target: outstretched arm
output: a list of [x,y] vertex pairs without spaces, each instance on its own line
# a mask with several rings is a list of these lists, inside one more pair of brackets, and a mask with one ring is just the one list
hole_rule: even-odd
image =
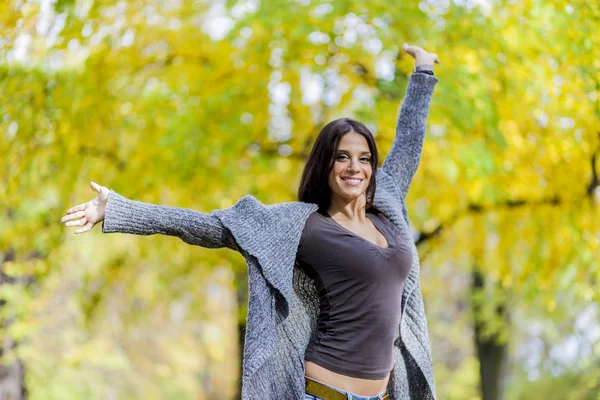
[[128,199],[111,190],[108,197],[105,217],[102,226],[102,233],[109,233],[118,232],[142,235],[160,234],[178,237],[186,243],[207,248],[221,248],[226,247],[238,251],[237,245],[230,231],[224,227],[218,218],[214,215],[188,209],[152,204]]
[[84,226],[74,233],[81,233],[89,231],[95,224],[102,221],[102,233],[109,233],[117,232],[144,235],[161,234],[178,237],[186,243],[208,248],[221,248],[226,247],[240,252],[240,250],[231,232],[223,226],[218,217],[213,215],[187,209],[151,204],[128,199],[109,189],[98,185],[92,182],[90,187],[99,193],[95,199],[67,210],[67,215],[60,220],[67,226]]
[[[391,148],[382,165],[382,169],[393,179],[397,186],[403,201],[405,200],[408,190],[419,165],[422,152],[426,126],[431,100],[435,86],[438,81],[438,77],[421,72],[414,72],[409,77],[408,85],[405,97],[398,116],[396,128],[396,136],[392,144]],[[438,55],[430,53],[416,46],[409,46],[405,44],[403,48],[408,53],[415,57],[416,63],[415,71],[424,70],[433,70],[433,63],[439,63]]]

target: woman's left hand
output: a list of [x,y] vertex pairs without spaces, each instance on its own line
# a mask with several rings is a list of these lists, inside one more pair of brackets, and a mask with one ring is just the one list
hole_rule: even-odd
[[410,55],[416,60],[416,66],[423,65],[432,65],[435,63],[439,64],[440,62],[437,54],[428,52],[422,48],[417,46],[411,46],[405,43],[403,44],[403,50]]

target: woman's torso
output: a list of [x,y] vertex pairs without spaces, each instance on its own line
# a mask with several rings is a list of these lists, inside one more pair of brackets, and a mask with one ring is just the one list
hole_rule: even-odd
[[297,256],[300,265],[314,280],[319,294],[320,304],[316,335],[312,338],[305,352],[305,371],[306,375],[341,389],[364,395],[376,395],[385,389],[394,360],[393,345],[398,336],[403,286],[412,266],[412,252],[398,230],[382,213],[370,208],[366,214],[368,220],[361,226],[344,226],[320,209],[309,216],[301,238]]

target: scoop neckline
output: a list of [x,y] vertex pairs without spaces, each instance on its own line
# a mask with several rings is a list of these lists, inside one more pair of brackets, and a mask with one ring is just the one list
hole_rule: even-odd
[[392,244],[392,243],[383,230],[377,223],[373,221],[373,219],[368,217],[368,214],[372,214],[377,220],[378,218],[374,213],[370,212],[366,212],[366,217],[370,219],[375,226],[377,230],[379,230],[386,240],[388,244],[388,248],[381,247],[376,244],[357,234],[351,231],[340,224],[325,210],[323,215],[326,219],[330,219],[332,223],[351,235],[360,239],[376,248],[381,251],[395,250],[396,249]]

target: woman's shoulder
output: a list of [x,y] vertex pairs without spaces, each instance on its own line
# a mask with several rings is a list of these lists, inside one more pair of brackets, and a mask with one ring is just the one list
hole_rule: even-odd
[[317,209],[311,212],[306,220],[304,225],[302,231],[301,237],[299,243],[299,248],[305,243],[305,239],[311,236],[311,233],[315,231],[315,229],[319,230],[318,226],[323,226],[324,221],[325,217],[324,212],[321,210]]
[[380,218],[385,218],[387,219],[383,213],[375,207],[373,206],[370,207],[370,208],[366,210],[366,213],[370,213]]
[[390,226],[393,225],[393,224],[386,215],[386,214],[374,207],[372,207],[367,210],[367,212],[372,214],[376,216],[380,221],[386,225]]
[[[282,210],[310,210],[309,214],[315,211],[319,208],[317,204],[298,201],[289,201],[285,202],[282,202],[264,205],[266,208],[275,212]],[[255,200],[258,201],[260,204],[260,200]],[[250,196],[254,198],[253,196],[249,195]]]
[[270,217],[268,219],[274,218],[281,221],[292,220],[303,217],[306,217],[318,208],[317,204],[296,201],[282,202],[270,204],[266,204],[251,194],[247,194],[241,198],[232,206],[228,208],[217,210],[220,214],[228,213],[240,217],[244,215],[251,216],[256,215],[260,218]]
[[325,220],[327,217],[326,213],[324,211],[317,209],[310,214],[306,220],[303,230],[304,230],[304,232],[310,231],[315,225],[322,225]]

